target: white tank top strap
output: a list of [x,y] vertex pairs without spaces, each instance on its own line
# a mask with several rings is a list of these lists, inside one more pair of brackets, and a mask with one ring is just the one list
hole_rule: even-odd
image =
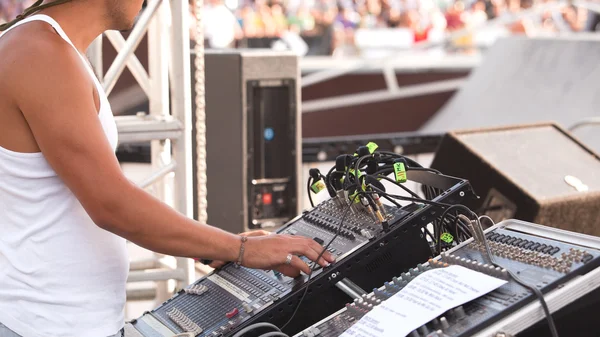
[[105,91],[103,86],[98,79],[92,67],[86,57],[80,53],[58,22],[48,15],[42,14],[34,14],[18,22],[5,31],[0,33],[0,37],[9,31],[23,24],[34,21],[43,21],[52,26],[58,35],[70,45],[77,53],[84,64],[95,85],[100,101],[100,108],[98,114],[110,143],[114,150],[116,150],[118,140],[118,136],[113,114]]
[[82,55],[58,23],[58,22],[51,17],[43,14],[35,14],[18,23],[14,26],[27,22],[36,21],[43,21],[51,25],[60,37],[62,38],[73,47],[86,66],[86,68],[92,77],[97,88],[102,97],[105,93],[104,88],[98,80],[94,71],[85,56]]

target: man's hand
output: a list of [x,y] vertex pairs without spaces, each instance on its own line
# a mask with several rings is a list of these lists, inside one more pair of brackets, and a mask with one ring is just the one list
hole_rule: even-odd
[[[254,230],[256,231],[251,231],[238,234],[241,236],[251,237],[260,236],[270,235],[274,233],[262,230]],[[215,260],[210,263],[209,266],[216,269],[221,267],[227,263],[226,261]]]
[[[311,268],[298,257],[304,256],[324,267],[335,261],[334,257],[330,253],[326,251],[317,262],[317,259],[324,249],[320,244],[313,240],[305,237],[286,235],[270,235],[264,236],[250,237],[246,243],[245,251],[242,264],[247,267],[252,268],[269,270],[274,269],[289,277],[297,277],[301,271],[307,274],[311,273]],[[288,254],[292,254],[292,260],[289,265],[285,264]]]
[[[242,264],[250,268],[270,270],[276,270],[287,276],[292,277],[298,276],[301,271],[307,274],[311,272],[310,267],[297,256],[304,256],[313,261],[320,255],[324,248],[313,240],[308,238],[299,236],[279,235],[260,230],[262,231],[253,231],[240,234],[240,235],[249,237],[246,246]],[[330,253],[326,251],[319,260],[318,262],[323,268],[336,260]],[[219,268],[226,263],[222,261],[214,261],[209,265],[214,268]],[[285,264],[288,253],[293,255],[292,261],[290,265]]]

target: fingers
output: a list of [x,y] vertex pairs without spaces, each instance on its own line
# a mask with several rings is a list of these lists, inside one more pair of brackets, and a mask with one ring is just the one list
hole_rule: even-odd
[[288,265],[295,269],[303,272],[308,275],[312,272],[309,266],[297,256],[294,255],[292,258],[291,263]]
[[284,275],[288,277],[295,278],[299,276],[300,274],[300,270],[297,269],[290,265],[284,265],[286,264],[276,267],[275,269]]
[[[327,251],[323,252],[325,248],[312,239],[306,238],[298,238],[298,242],[294,253],[298,255],[303,255],[311,260],[316,262],[323,267],[327,266],[330,263],[336,261],[332,254]],[[317,257],[323,253],[321,259],[318,261],[316,261]]]

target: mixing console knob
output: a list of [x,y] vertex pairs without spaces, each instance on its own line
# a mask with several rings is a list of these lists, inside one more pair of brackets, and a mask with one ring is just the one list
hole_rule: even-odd
[[450,326],[446,318],[445,317],[441,317],[440,319],[440,323],[443,330],[445,330],[449,328]]
[[389,282],[385,282],[385,285],[384,283],[386,290],[388,290],[390,292],[396,292],[400,290],[400,288],[394,284]]
[[357,308],[352,304],[346,304],[346,311],[349,316],[357,316],[358,312]]
[[427,270],[427,269],[424,265],[420,264],[418,264],[417,267],[420,272],[423,272]]
[[421,337],[419,333],[417,333],[419,332],[415,330],[408,336],[411,337]]
[[424,325],[419,328],[419,332],[424,336],[427,336],[429,334],[429,330],[427,326],[425,325]]
[[401,281],[401,280],[396,277],[392,277],[394,278],[392,279],[394,283],[394,284],[399,285],[400,285]]
[[378,289],[374,289],[373,292],[376,297],[380,299],[386,299],[388,297],[386,292],[382,291]]
[[248,304],[244,302],[243,304],[242,302],[242,306],[245,312],[247,313],[251,313],[253,310],[253,308]]
[[463,306],[458,306],[454,311],[455,314],[458,319],[462,319],[466,317],[466,314],[464,310]]

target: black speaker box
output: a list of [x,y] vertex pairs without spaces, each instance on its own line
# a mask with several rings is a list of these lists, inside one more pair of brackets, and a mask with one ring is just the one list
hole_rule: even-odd
[[452,132],[445,135],[438,148],[431,166],[448,175],[461,177],[469,180],[480,198],[467,205],[478,213],[487,215],[497,222],[510,217],[549,226],[592,235],[600,236],[600,160],[599,156],[564,129],[553,123],[538,124],[513,126]]

